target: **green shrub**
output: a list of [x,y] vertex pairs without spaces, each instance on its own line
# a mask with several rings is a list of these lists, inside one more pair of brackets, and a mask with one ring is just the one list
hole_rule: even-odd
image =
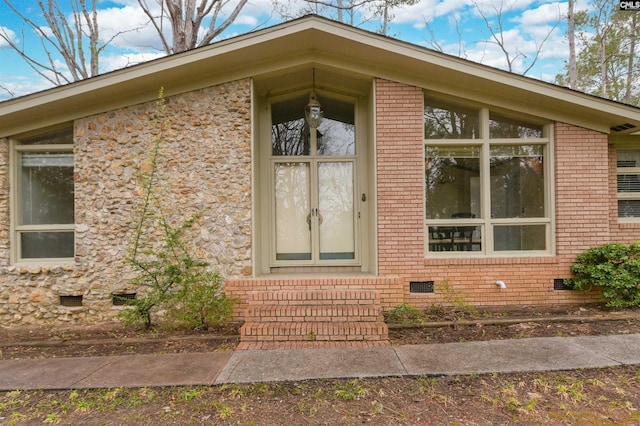
[[222,325],[230,320],[236,300],[226,297],[223,287],[223,281],[219,272],[199,271],[197,273],[189,276],[182,284],[181,288],[176,297],[176,304],[169,311],[169,318],[181,326],[194,329],[207,329],[212,326]]
[[574,277],[569,284],[578,290],[589,290],[594,286],[602,287],[602,293],[607,302],[607,306],[619,308],[640,306],[640,243],[634,243],[629,245],[614,243],[591,248],[577,257],[576,262],[571,268]]

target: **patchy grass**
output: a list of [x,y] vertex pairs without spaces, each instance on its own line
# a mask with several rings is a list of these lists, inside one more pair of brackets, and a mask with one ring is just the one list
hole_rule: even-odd
[[0,424],[13,425],[52,424],[71,424],[94,425],[117,424],[138,425],[239,424],[244,425],[349,424],[369,423],[379,425],[404,424],[515,424],[547,425],[564,424],[638,424],[640,420],[640,367],[626,367],[556,373],[498,374],[465,376],[331,380],[316,380],[287,383],[264,383],[248,385],[201,386],[168,388],[107,389],[54,391],[16,391],[0,393]]

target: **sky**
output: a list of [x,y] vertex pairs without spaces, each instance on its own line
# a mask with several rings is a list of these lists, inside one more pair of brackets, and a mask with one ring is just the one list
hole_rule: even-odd
[[[528,0],[420,0],[412,5],[392,9],[392,22],[387,32],[389,36],[498,68],[509,70],[505,54],[497,43],[492,42],[492,32],[502,40],[511,60],[511,71],[553,83],[557,74],[562,72],[568,53],[565,31],[566,1]],[[107,72],[163,56],[159,47],[159,38],[138,6],[137,0],[98,0],[98,20],[102,41],[111,40],[100,59],[100,72]],[[53,86],[30,67],[0,38],[0,101],[47,89]],[[42,40],[7,6],[6,1],[39,25],[46,26],[34,0],[0,0],[0,29],[19,45],[24,47],[28,55],[43,61],[48,60],[42,49]],[[222,39],[275,25],[287,19],[274,10],[274,0],[249,0],[236,20],[218,39]],[[382,25],[368,10],[362,9],[353,21],[353,25],[372,31],[379,31]],[[306,6],[303,0],[277,0],[279,8],[294,16]],[[70,0],[58,0],[61,7],[68,7]],[[586,7],[586,0],[578,0],[577,8]],[[318,11],[325,16],[336,18],[335,13]],[[237,0],[228,0],[230,6]]]

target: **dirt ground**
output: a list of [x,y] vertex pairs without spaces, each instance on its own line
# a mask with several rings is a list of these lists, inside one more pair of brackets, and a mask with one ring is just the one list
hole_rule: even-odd
[[[434,377],[331,380],[313,380],[301,382],[197,387],[44,391],[17,391],[0,393],[0,425],[58,424],[71,425],[181,425],[186,424],[205,425],[353,425],[357,424],[400,425],[640,425],[640,369],[637,365],[613,368],[560,372]],[[550,336],[567,336],[640,333],[640,310],[618,312],[592,307],[535,307],[470,311],[411,312],[397,325],[391,325],[390,336],[392,344],[431,343]],[[112,324],[98,328],[2,328],[0,342],[1,359],[229,350],[237,343],[237,326],[197,333],[160,330],[141,331]]]
[[[472,309],[462,310],[447,309],[405,312],[395,317],[396,323],[389,323],[389,336],[392,345],[441,343],[535,337],[569,336],[640,333],[640,309],[615,312],[600,306],[539,306],[533,307]],[[34,327],[18,327],[0,328],[0,359],[117,355],[194,352],[202,352],[233,349],[239,340],[239,325],[233,325],[202,331],[169,330],[161,327],[145,330],[134,327],[126,327],[118,323],[96,326]]]

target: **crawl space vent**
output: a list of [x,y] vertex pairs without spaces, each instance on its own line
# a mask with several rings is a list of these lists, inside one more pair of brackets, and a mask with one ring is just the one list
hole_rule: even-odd
[[553,286],[554,290],[572,290],[571,286],[569,285],[568,284],[568,280],[563,278],[557,278],[553,280]]
[[411,282],[410,283],[410,293],[434,293],[434,281],[413,281]]
[[82,295],[78,296],[62,296],[62,295],[58,298],[60,298],[60,304],[61,306],[70,307],[79,307],[83,306],[83,297]]
[[113,294],[112,297],[112,302],[114,306],[122,306],[127,305],[127,302],[136,298],[136,293],[128,293],[124,294]]

